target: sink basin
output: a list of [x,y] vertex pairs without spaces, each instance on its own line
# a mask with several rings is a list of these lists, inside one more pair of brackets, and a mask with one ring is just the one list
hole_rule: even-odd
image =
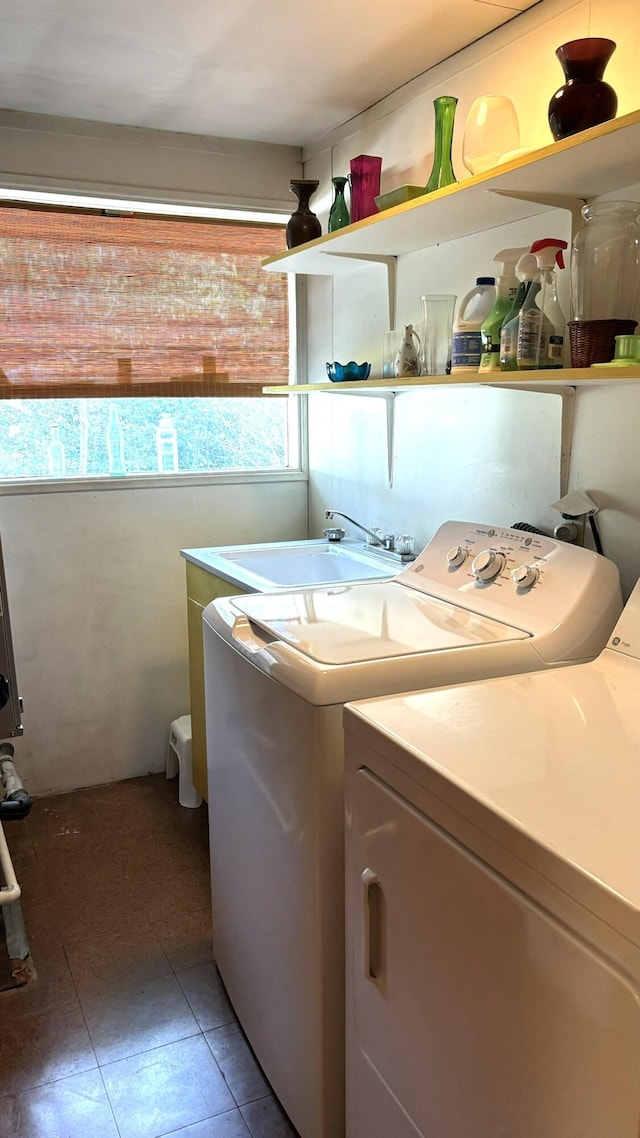
[[182,551],[183,556],[227,581],[250,592],[272,589],[390,577],[401,571],[404,565],[382,552],[376,552],[357,542],[330,543],[323,540],[310,540],[235,547],[218,547]]

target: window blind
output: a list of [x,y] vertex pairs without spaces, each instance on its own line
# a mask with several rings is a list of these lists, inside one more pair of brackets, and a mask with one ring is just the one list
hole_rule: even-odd
[[287,277],[260,271],[261,260],[285,250],[285,227],[264,224],[86,213],[65,210],[0,206],[0,398],[67,398],[99,396],[259,396],[263,385],[287,383],[289,367],[289,325]]

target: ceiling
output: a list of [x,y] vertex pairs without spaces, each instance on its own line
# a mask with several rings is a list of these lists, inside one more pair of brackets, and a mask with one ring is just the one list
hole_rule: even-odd
[[107,0],[0,0],[0,108],[65,116],[118,124],[301,146],[329,132],[402,85],[532,5],[537,0],[510,0],[506,3],[477,0],[297,0]]

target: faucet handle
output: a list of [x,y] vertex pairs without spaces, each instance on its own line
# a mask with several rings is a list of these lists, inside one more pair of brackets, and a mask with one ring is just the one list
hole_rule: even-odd
[[323,530],[323,535],[328,542],[340,542],[346,535],[346,531],[340,527],[331,527]]
[[409,535],[396,535],[394,542],[394,547],[395,551],[401,554],[409,554],[413,553],[413,537]]
[[[385,540],[385,535],[383,529],[378,526],[373,526],[369,531],[365,533],[365,543],[372,546],[379,545],[384,546]],[[376,540],[374,542],[374,536]]]

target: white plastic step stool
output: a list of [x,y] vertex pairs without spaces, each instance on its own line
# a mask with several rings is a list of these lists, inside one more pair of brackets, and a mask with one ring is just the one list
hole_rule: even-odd
[[198,808],[202,802],[202,798],[198,793],[193,783],[192,768],[191,715],[185,715],[171,722],[167,752],[166,769],[167,780],[179,775],[178,789],[180,806],[192,808]]

